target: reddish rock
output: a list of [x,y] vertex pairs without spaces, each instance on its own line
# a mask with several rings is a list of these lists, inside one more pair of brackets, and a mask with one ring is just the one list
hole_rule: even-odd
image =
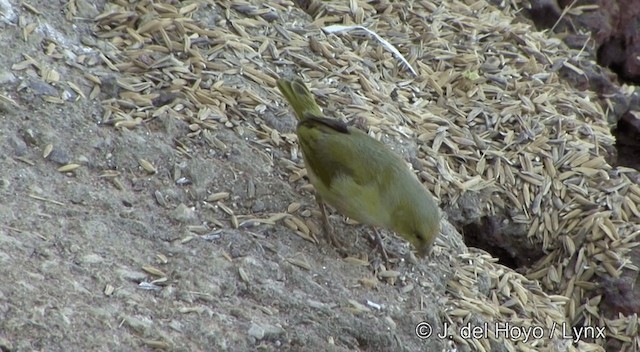
[[566,32],[573,33],[568,36],[567,44],[574,47],[584,45],[587,37],[577,34],[581,29],[591,32],[597,51],[598,62],[603,66],[611,68],[622,80],[635,83],[640,83],[640,0],[579,0],[574,4],[573,8],[590,5],[596,5],[599,9],[585,10],[579,15],[571,15],[570,12],[561,18],[562,9],[571,5],[572,0],[532,0],[528,13],[539,29],[552,28],[557,32]]

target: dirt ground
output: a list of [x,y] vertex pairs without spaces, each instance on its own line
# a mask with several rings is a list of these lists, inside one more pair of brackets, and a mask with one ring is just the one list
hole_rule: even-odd
[[[414,332],[421,322],[429,322],[437,330],[448,320],[441,310],[452,298],[446,288],[460,262],[451,258],[468,252],[459,234],[444,221],[442,235],[428,260],[412,261],[407,243],[387,232],[388,249],[407,257],[385,269],[367,239],[369,228],[347,224],[338,214],[332,216],[333,224],[351,244],[354,258],[367,254],[372,261],[345,260],[320,237],[317,244],[304,227],[320,227],[312,191],[303,179],[291,181],[295,168],[290,159],[302,162],[293,145],[293,121],[286,106],[264,106],[262,117],[284,137],[281,146],[264,148],[265,137],[248,112],[241,125],[217,117],[219,127],[207,133],[192,123],[164,113],[149,119],[129,129],[108,112],[110,101],[118,100],[128,73],[109,69],[113,57],[101,57],[99,51],[109,52],[107,29],[97,29],[94,20],[108,3],[86,1],[0,0],[0,87],[0,168],[0,351],[131,351],[135,350],[212,351],[457,351],[476,350],[447,338],[419,339]],[[200,19],[212,28],[224,22],[212,19],[228,11],[242,11],[241,7],[201,2]],[[417,147],[398,138],[387,138],[401,153],[411,156]],[[244,78],[226,77],[226,85],[242,85]],[[100,77],[100,91],[92,95],[92,77]],[[295,212],[305,223],[282,220]],[[288,2],[274,2],[274,8],[285,8]],[[491,350],[500,351],[504,347],[491,343]],[[474,273],[482,281],[486,273]]]
[[[99,100],[111,98],[104,88],[98,99],[84,99],[68,86],[44,79],[41,70],[55,69],[64,81],[76,82],[85,96],[90,95],[82,68],[69,65],[69,54],[95,53],[81,43],[91,40],[92,20],[105,3],[77,2],[81,19],[65,20],[64,2],[28,1],[36,12],[16,1],[0,1],[0,40],[6,48],[0,51],[0,86],[4,95],[14,101],[3,101],[0,130],[1,159],[0,199],[0,351],[113,351],[167,349],[179,351],[248,350],[397,350],[400,346],[414,351],[424,348],[424,342],[413,336],[414,326],[425,318],[420,303],[445,290],[442,282],[447,273],[434,269],[436,261],[418,266],[399,264],[396,285],[365,283],[377,281],[370,266],[345,263],[323,240],[316,246],[282,225],[241,224],[238,230],[231,229],[228,215],[214,204],[205,207],[205,201],[212,193],[229,192],[223,202],[235,213],[285,213],[288,205],[298,201],[304,209],[316,210],[312,193],[293,188],[285,168],[278,162],[285,149],[266,154],[251,145],[256,136],[249,133],[242,139],[230,129],[221,129],[214,136],[225,146],[215,149],[197,139],[185,138],[190,126],[170,117],[161,117],[132,130],[100,124],[105,111]],[[358,243],[352,250],[371,251],[358,227],[342,225],[341,229]],[[54,41],[62,53],[60,57],[45,55],[46,45]],[[150,174],[139,165],[142,158],[156,166],[158,173]],[[69,100],[58,104],[45,101],[46,96],[69,96]],[[26,40],[20,20],[34,24]],[[16,65],[31,58],[38,63],[16,71]],[[70,173],[57,170],[68,163],[81,165]],[[176,141],[182,142],[189,156],[176,152]],[[117,188],[108,169],[116,173],[123,188]],[[187,182],[180,185],[173,181],[178,171]],[[443,350],[445,342],[435,342],[434,349]],[[220,218],[222,229],[210,224]],[[410,282],[415,289],[401,292]],[[53,148],[44,159],[47,145]]]

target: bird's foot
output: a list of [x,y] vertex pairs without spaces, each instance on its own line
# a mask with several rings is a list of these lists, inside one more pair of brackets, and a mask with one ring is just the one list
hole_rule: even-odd
[[318,204],[322,213],[323,229],[328,242],[330,243],[338,249],[344,251],[345,247],[345,244],[337,238],[329,221],[327,213],[326,206],[323,202],[319,201],[318,200]]
[[369,240],[373,242],[379,251],[383,258],[386,265],[389,266],[390,262],[389,257],[388,255],[381,236],[377,228],[374,227],[374,229],[375,237],[373,238],[369,237]]

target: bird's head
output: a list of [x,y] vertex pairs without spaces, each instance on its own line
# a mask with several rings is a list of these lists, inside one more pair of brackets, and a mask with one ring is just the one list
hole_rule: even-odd
[[419,256],[423,257],[429,254],[437,236],[440,231],[440,218],[438,209],[429,204],[422,207],[414,207],[406,208],[394,217],[394,230],[414,246]]

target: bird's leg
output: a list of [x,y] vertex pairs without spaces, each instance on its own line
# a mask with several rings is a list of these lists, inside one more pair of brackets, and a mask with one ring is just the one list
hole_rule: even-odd
[[382,239],[381,235],[376,227],[373,227],[375,235],[375,239],[376,245],[380,251],[381,255],[382,255],[386,265],[389,266],[390,261],[384,245]]
[[316,195],[316,199],[321,211],[325,236],[326,236],[329,242],[336,247],[343,250],[344,245],[337,238],[329,221],[326,206],[319,196]]

